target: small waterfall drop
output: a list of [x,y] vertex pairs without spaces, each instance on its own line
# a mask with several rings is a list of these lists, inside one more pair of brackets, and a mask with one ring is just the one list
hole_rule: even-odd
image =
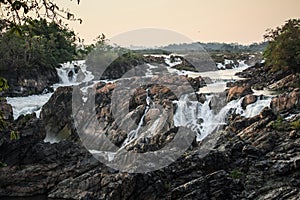
[[77,78],[78,71],[75,70],[75,65],[72,63],[64,63],[61,68],[56,68],[57,72],[58,75],[60,79],[60,83],[65,85],[75,83]]
[[183,95],[179,101],[173,101],[177,104],[177,108],[174,117],[174,126],[184,126],[189,128],[193,131],[197,133],[197,141],[200,141],[219,128],[223,125],[226,125],[226,119],[229,114],[235,113],[240,114],[245,117],[252,117],[259,114],[264,108],[269,106],[271,99],[259,100],[256,103],[248,105],[246,109],[244,110],[241,105],[243,100],[243,98],[236,100],[231,101],[226,104],[220,111],[216,113],[210,106],[210,102],[213,96],[214,95],[207,95],[207,100],[203,103],[196,101],[190,101],[188,95]]
[[144,119],[152,104],[153,105],[154,103],[151,98],[149,93],[149,89],[147,89],[146,92],[147,92],[146,101],[146,107],[142,116],[136,129],[131,131],[127,134],[127,137],[124,142],[123,141],[122,147],[124,147],[132,142],[139,137],[139,131],[141,128],[144,122]]
[[[59,76],[60,82],[55,84],[51,86],[54,90],[61,86],[66,86],[77,85],[81,83],[87,83],[93,80],[94,76],[92,72],[88,71],[86,66],[85,61],[75,61],[62,64],[61,68],[56,68],[58,76]],[[39,95],[32,95],[25,97],[8,97],[6,98],[9,104],[11,104],[13,108],[13,114],[15,120],[21,115],[31,114],[31,113],[35,112],[38,118],[42,107],[50,98],[53,93],[50,93],[46,91]]]

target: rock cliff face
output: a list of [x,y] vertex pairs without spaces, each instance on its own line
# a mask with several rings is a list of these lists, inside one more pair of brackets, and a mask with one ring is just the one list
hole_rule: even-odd
[[59,87],[51,97],[47,103],[43,106],[40,115],[41,119],[45,125],[47,136],[46,141],[59,141],[65,139],[70,140],[76,142],[79,140],[74,123],[72,116],[72,91],[73,91],[72,87]]
[[42,93],[45,89],[49,87],[55,83],[59,82],[59,78],[57,74],[56,69],[53,67],[48,67],[32,68],[26,69],[21,67],[19,68],[1,69],[0,74],[1,72],[1,76],[5,78],[8,82],[9,88],[3,95],[12,97],[19,96],[26,96],[34,94],[38,94]]
[[38,142],[42,141],[45,137],[46,133],[44,125],[41,120],[36,118],[35,114],[31,114],[33,115],[20,116],[17,120],[13,122],[9,121],[5,121],[5,126],[0,128],[0,161],[7,164],[12,166],[16,166],[22,164],[31,164],[36,157],[29,153],[32,147]]
[[273,98],[271,103],[271,107],[275,113],[294,112],[295,112],[299,111],[300,107],[300,92],[299,88],[297,88],[293,90],[294,91],[284,93],[280,95],[277,97]]

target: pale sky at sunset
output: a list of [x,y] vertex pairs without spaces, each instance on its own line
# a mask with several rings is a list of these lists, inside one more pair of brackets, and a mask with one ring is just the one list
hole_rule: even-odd
[[75,23],[70,24],[75,31],[79,33],[79,36],[85,39],[87,43],[92,42],[97,35],[103,33],[109,38],[128,31],[145,28],[154,28],[171,30],[182,34],[195,41],[206,42],[238,42],[244,44],[248,44],[254,42],[261,42],[266,29],[275,27],[283,24],[287,19],[294,18],[300,18],[300,0],[104,0],[82,0],[78,6],[75,0],[71,1],[64,0],[65,3],[57,3],[63,7],[68,8],[79,17],[83,20],[83,24]]

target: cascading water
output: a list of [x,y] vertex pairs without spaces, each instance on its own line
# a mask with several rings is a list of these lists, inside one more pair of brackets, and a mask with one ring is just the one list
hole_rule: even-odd
[[200,141],[206,137],[221,126],[226,124],[226,117],[232,112],[239,114],[245,117],[252,117],[259,114],[263,108],[268,107],[270,104],[271,98],[263,100],[258,100],[256,103],[248,105],[245,110],[241,106],[243,98],[236,100],[231,101],[218,112],[216,113],[210,105],[210,102],[213,96],[214,95],[207,95],[206,100],[203,104],[197,101],[190,101],[188,95],[183,95],[179,101],[173,101],[177,104],[177,108],[174,117],[174,126],[184,126],[189,128],[193,131],[197,133],[197,141]]
[[129,132],[126,139],[125,140],[122,145],[122,147],[124,147],[129,144],[133,141],[138,138],[139,134],[139,130],[140,130],[144,122],[144,119],[151,106],[153,103],[151,98],[149,94],[149,89],[147,89],[146,92],[147,92],[146,103],[146,107],[144,112],[142,116],[136,129]]
[[70,68],[64,67],[62,68],[57,68],[57,73],[60,79],[60,81],[62,84],[66,84],[75,83],[76,81],[76,75],[75,70],[74,68]]
[[[51,86],[55,90],[61,86],[65,86],[76,85],[84,82],[88,82],[94,79],[94,77],[92,73],[86,69],[85,61],[73,61],[75,62],[64,63],[61,67],[56,69],[60,80],[60,82]],[[8,103],[12,105],[13,109],[13,114],[15,120],[21,115],[31,114],[31,113],[35,112],[38,118],[42,107],[50,98],[53,93],[44,93],[40,95],[33,95],[25,97],[19,97],[7,98]],[[80,73],[82,77],[81,80],[78,80]]]

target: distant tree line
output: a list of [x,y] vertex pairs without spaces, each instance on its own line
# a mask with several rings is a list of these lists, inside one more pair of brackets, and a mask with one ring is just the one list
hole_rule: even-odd
[[249,52],[263,52],[265,49],[268,43],[266,42],[259,43],[255,43],[248,45],[244,45],[236,43],[229,43],[231,44],[225,43],[220,43],[216,42],[206,43],[196,42],[198,43],[184,44],[173,44],[169,45],[163,49],[173,51],[199,51],[218,52],[236,53]]

